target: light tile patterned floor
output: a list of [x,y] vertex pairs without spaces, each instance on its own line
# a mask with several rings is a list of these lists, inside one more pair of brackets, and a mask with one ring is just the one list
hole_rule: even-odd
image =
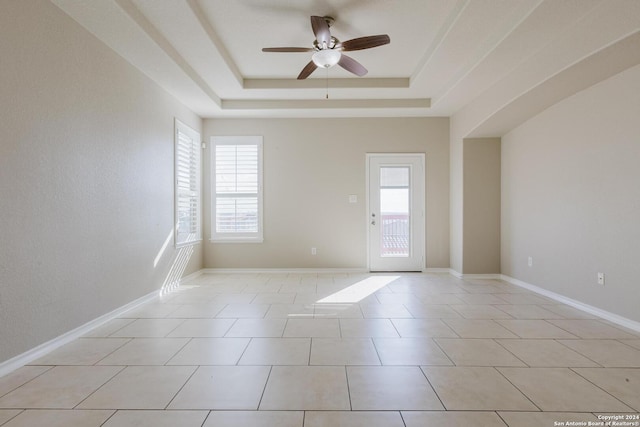
[[448,275],[426,274],[207,274],[92,331],[85,336],[0,379],[0,426],[163,427],[267,426],[282,427],[358,426],[413,427],[432,425],[471,426],[554,426],[554,422],[597,421],[598,413],[634,415],[640,412],[640,334],[520,288],[495,280],[463,281]]

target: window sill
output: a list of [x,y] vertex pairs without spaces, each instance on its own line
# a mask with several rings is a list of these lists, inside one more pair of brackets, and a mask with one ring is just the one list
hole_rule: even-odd
[[209,240],[210,242],[215,244],[220,243],[263,243],[264,239],[262,238],[217,238],[213,239],[213,238]]
[[174,245],[176,249],[182,248],[184,247],[196,245],[202,243],[203,239],[200,239],[191,241],[187,242],[184,242],[177,244]]

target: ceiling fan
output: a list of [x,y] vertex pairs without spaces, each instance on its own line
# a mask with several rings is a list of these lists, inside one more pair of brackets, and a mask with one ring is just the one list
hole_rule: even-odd
[[342,53],[352,51],[367,49],[391,43],[388,35],[379,35],[367,36],[353,39],[342,42],[330,34],[330,27],[335,20],[331,17],[311,16],[311,24],[313,32],[316,38],[313,43],[313,47],[309,48],[301,47],[285,47],[263,48],[262,52],[313,52],[312,59],[302,70],[297,78],[298,80],[305,79],[318,68],[329,68],[337,64],[346,70],[358,76],[363,76],[368,73],[367,69],[354,59]]

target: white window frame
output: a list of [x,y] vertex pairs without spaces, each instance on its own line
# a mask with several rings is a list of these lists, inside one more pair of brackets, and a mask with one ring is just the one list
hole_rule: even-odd
[[[210,160],[211,168],[211,236],[210,241],[217,243],[263,243],[263,136],[211,136],[211,156]],[[258,231],[249,233],[218,233],[216,230],[216,217],[217,219],[216,204],[217,197],[216,190],[216,145],[256,145],[258,156],[258,190],[257,197],[258,211],[257,215],[258,225]]]
[[[202,145],[199,133],[195,130],[175,118],[174,137],[174,244],[176,248],[196,244],[202,241],[202,204],[201,183],[202,179],[201,172],[201,155]],[[179,240],[178,228],[180,221],[179,205],[181,194],[185,194],[185,190],[180,188],[179,184],[178,173],[180,157],[179,150],[181,144],[180,137],[180,133],[184,134],[192,140],[191,146],[186,148],[191,150],[190,155],[195,156],[195,165],[194,178],[196,201],[197,206],[194,219],[192,216],[190,222],[195,223],[197,228],[195,233],[190,233],[186,240]]]

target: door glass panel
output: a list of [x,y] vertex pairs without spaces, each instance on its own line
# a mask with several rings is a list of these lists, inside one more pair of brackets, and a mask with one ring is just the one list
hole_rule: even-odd
[[409,167],[380,167],[380,245],[380,256],[385,257],[410,257],[410,196]]
[[380,185],[382,188],[389,187],[398,187],[409,188],[409,167],[380,167]]

